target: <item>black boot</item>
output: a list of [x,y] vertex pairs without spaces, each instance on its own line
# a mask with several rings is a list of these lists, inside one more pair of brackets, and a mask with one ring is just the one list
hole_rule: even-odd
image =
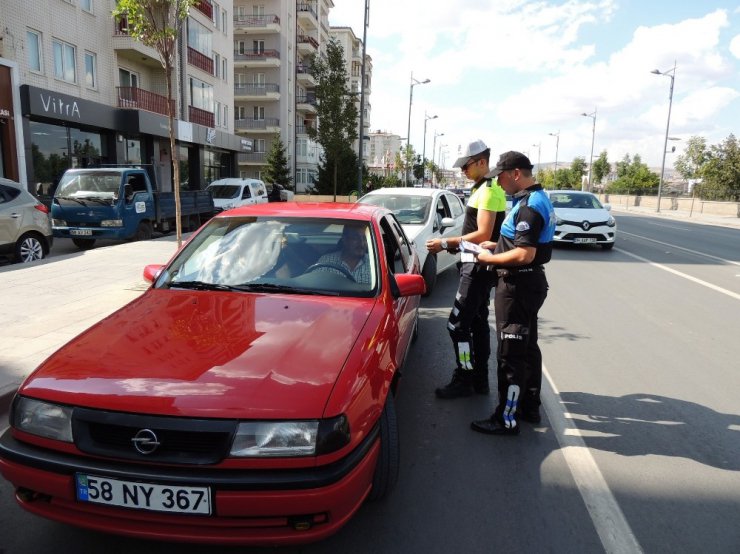
[[490,388],[488,380],[488,376],[487,373],[483,375],[474,375],[472,380],[474,392],[478,394],[485,395],[490,394]]
[[456,369],[451,380],[446,386],[438,388],[435,391],[436,396],[441,399],[452,399],[462,397],[467,397],[473,395],[473,388],[471,372],[463,372]]
[[477,432],[493,435],[514,436],[519,435],[520,430],[518,425],[506,428],[503,423],[494,415],[487,419],[475,421],[471,422],[471,429]]

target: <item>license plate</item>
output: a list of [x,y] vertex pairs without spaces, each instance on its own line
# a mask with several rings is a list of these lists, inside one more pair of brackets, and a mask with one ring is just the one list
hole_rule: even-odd
[[162,485],[127,481],[92,475],[76,474],[76,493],[78,501],[150,511],[211,515],[211,502],[210,487],[189,487],[173,485]]
[[594,238],[574,238],[574,243],[578,244],[591,243],[596,243],[598,239]]
[[92,230],[88,229],[73,229],[75,230],[70,230],[70,235],[79,236],[91,236],[92,234]]

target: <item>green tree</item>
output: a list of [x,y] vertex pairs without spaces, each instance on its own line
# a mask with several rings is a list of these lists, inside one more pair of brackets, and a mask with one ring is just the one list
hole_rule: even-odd
[[632,194],[636,195],[653,194],[657,194],[658,185],[660,180],[658,175],[651,171],[648,166],[641,161],[641,157],[636,154],[632,159],[627,153],[621,162],[617,162],[617,172],[618,178],[606,187],[606,192],[620,194]]
[[722,144],[712,146],[709,158],[704,165],[701,172],[702,182],[698,189],[699,197],[708,200],[719,200],[740,201],[740,144],[732,133]]
[[704,166],[710,158],[710,152],[706,144],[706,140],[704,137],[694,136],[688,140],[686,149],[683,154],[678,155],[674,163],[674,167],[684,179],[695,179],[701,177],[701,172]]
[[[358,136],[357,110],[353,97],[348,89],[348,78],[344,62],[342,46],[333,38],[327,45],[326,58],[313,54],[310,64],[311,73],[317,83],[315,91],[317,102],[317,126],[307,127],[307,133],[322,146],[324,153],[319,172],[318,190],[326,188],[327,169],[331,170],[331,180],[335,202],[338,191],[348,193],[356,182],[358,167],[358,160],[355,154],[353,167],[340,167],[340,163],[351,163],[353,158],[348,154],[349,147]],[[353,175],[355,179],[348,179],[343,177],[340,182],[340,176]]]
[[331,157],[327,156],[319,165],[317,182],[315,184],[315,189],[318,194],[333,194],[336,202],[336,194],[342,194],[346,195],[356,188],[357,180],[357,163],[358,165],[357,153],[351,148],[351,144],[344,144],[339,146],[339,151],[334,153]]
[[266,182],[274,184],[279,184],[288,190],[292,190],[292,179],[286,153],[285,147],[280,137],[277,137],[272,143],[266,159],[267,164],[264,176]]
[[178,150],[175,145],[174,104],[173,99],[173,72],[177,59],[178,39],[181,33],[182,25],[189,12],[190,7],[195,4],[195,0],[117,0],[117,5],[112,14],[114,18],[125,18],[129,35],[134,39],[156,49],[165,72],[170,145],[174,182],[174,191],[176,214],[176,230],[178,249],[182,244],[182,232],[180,190],[180,167],[178,161]]
[[606,150],[602,151],[597,160],[593,163],[592,172],[592,179],[594,183],[602,183],[603,179],[608,176],[611,171],[611,165],[608,161],[607,152]]

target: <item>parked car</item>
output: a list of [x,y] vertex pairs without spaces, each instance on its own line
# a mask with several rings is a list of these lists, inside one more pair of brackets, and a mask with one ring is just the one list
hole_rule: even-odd
[[294,200],[294,192],[286,189],[281,185],[276,183],[269,186],[268,201],[271,202],[285,202]]
[[264,203],[268,202],[267,188],[261,180],[256,179],[224,178],[213,182],[205,189],[211,192],[217,212],[230,209],[241,206]]
[[437,275],[455,265],[459,259],[459,254],[453,254],[443,251],[435,255],[429,255],[425,245],[428,239],[461,235],[464,218],[464,207],[460,199],[453,191],[431,188],[382,188],[369,192],[357,201],[362,203],[382,206],[391,210],[401,224],[406,235],[416,246],[426,285],[426,296],[433,292]]
[[49,209],[19,183],[5,178],[0,178],[0,256],[9,258],[14,262],[29,262],[41,259],[48,255],[53,243],[53,235],[49,213]]
[[608,204],[602,204],[593,193],[571,190],[552,190],[547,192],[553,205],[556,217],[556,229],[553,242],[560,243],[587,244],[598,244],[604,249],[612,249],[615,243],[617,228],[616,220],[609,212],[612,207]]
[[[391,211],[363,204],[271,203],[234,209],[217,215],[195,233],[167,265],[146,266],[143,276],[153,284],[143,295],[88,329],[48,358],[21,385],[11,407],[10,427],[0,439],[0,473],[13,484],[18,504],[37,515],[94,530],[151,539],[223,544],[270,545],[312,542],[338,531],[366,499],[380,499],[391,492],[399,473],[399,448],[395,401],[402,366],[418,329],[418,305],[425,286],[416,256]],[[330,258],[345,249],[364,257],[365,269],[358,275]]]

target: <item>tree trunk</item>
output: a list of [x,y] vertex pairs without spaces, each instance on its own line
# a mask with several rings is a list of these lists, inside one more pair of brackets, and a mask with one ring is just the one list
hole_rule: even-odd
[[169,134],[171,153],[171,160],[173,171],[173,177],[174,181],[173,185],[175,202],[176,218],[176,230],[177,244],[178,250],[182,245],[182,232],[181,213],[180,190],[179,158],[175,142],[175,135],[173,105],[172,94],[172,65],[168,62],[165,66],[168,104],[167,104],[169,123]]
[[335,157],[333,165],[333,184],[334,200],[332,201],[336,202],[337,192],[337,158]]

